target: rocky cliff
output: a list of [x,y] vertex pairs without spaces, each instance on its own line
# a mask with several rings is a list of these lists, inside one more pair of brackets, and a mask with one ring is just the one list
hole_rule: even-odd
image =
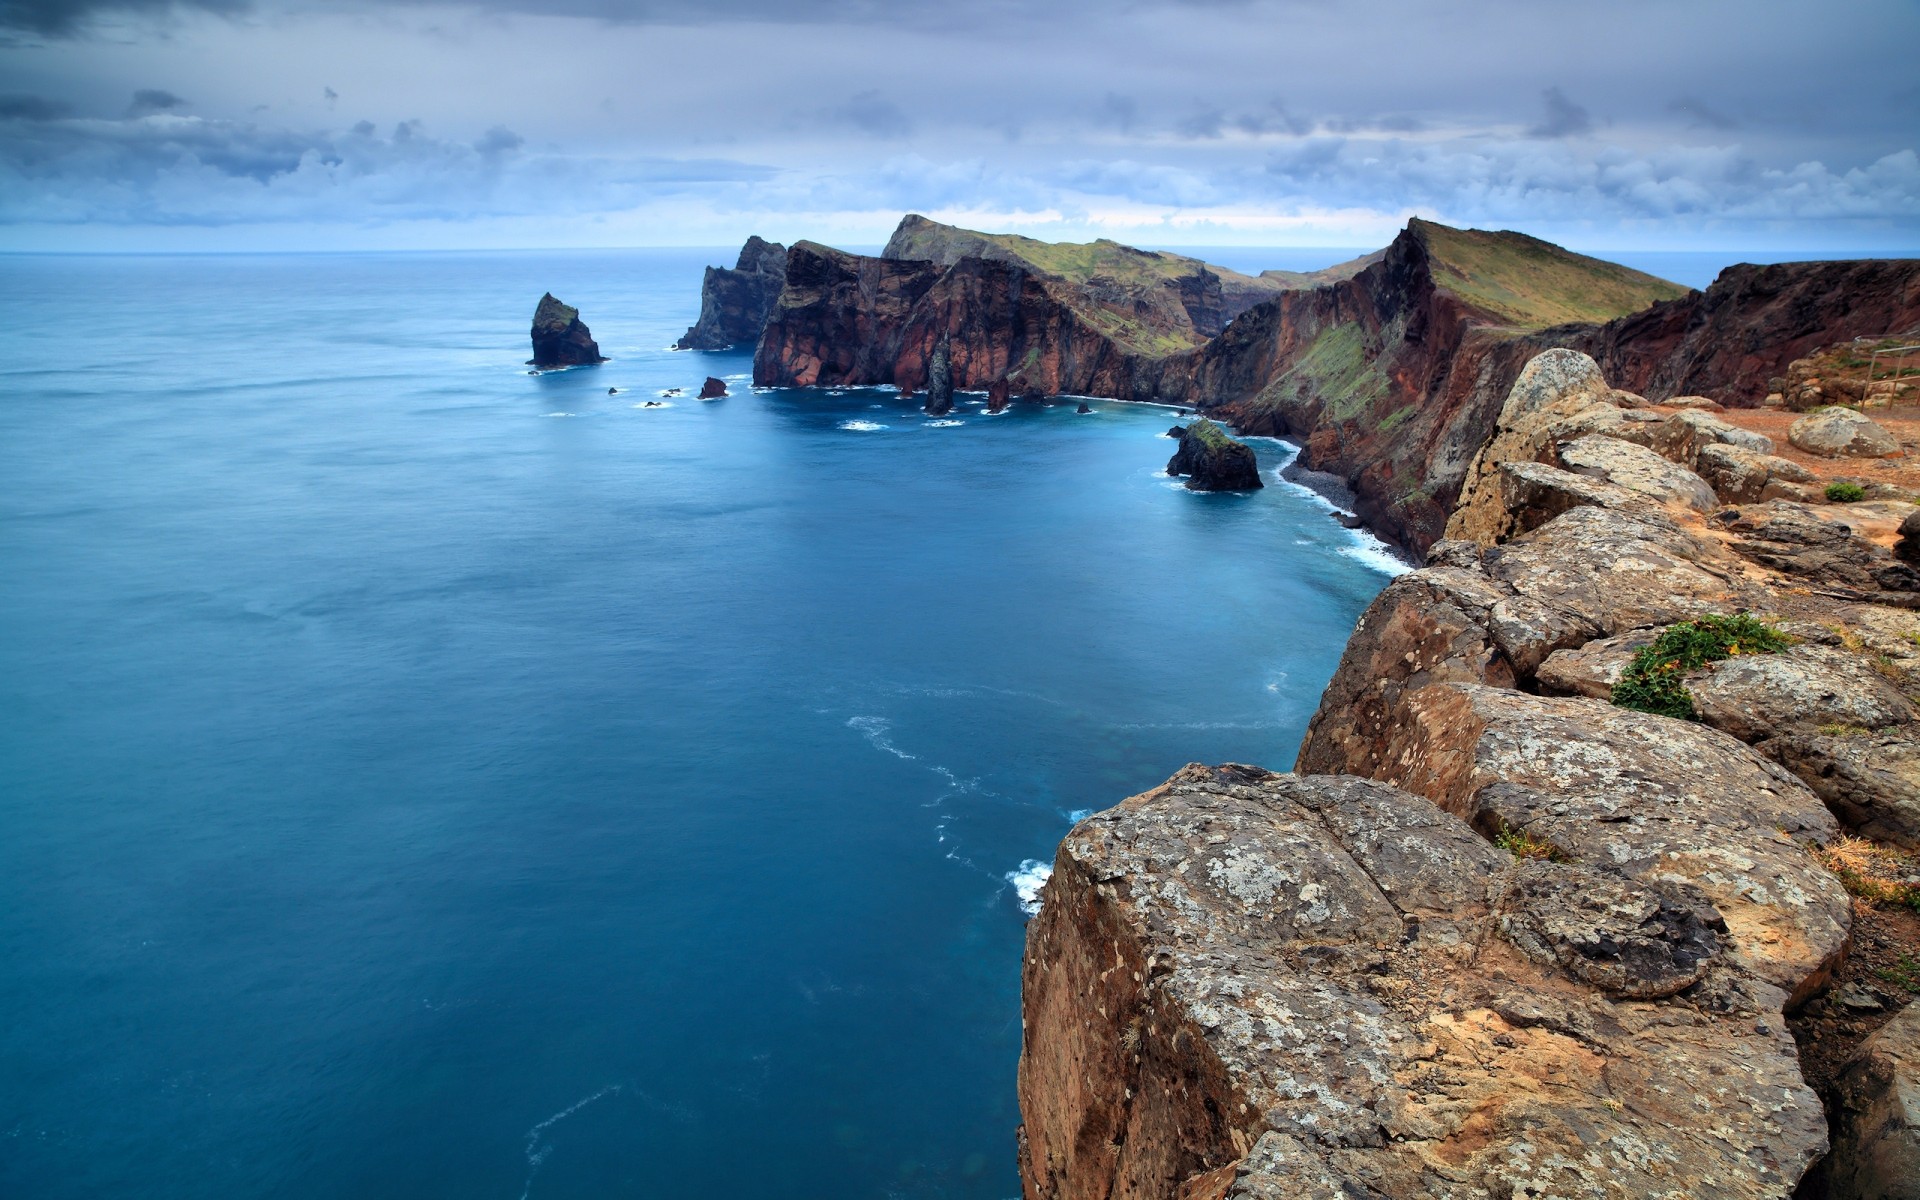
[[1259,298],[1208,340],[1216,278],[1223,316],[1250,295],[1221,268],[1101,242],[1059,247],[1007,235],[982,235],[909,216],[878,260],[808,245],[800,250],[756,356],[757,384],[888,383],[921,388],[932,347],[942,332],[952,337],[956,387],[985,390],[1002,381],[1015,394],[1080,394],[1191,405],[1248,433],[1284,436],[1302,443],[1301,467],[1338,474],[1354,492],[1358,514],[1381,536],[1421,554],[1441,535],[1467,473],[1521,367],[1544,348],[1565,347],[1589,352],[1604,364],[1615,386],[1655,399],[1698,392],[1740,402],[1751,399],[1808,347],[1920,324],[1920,260],[1732,267],[1702,294],[1519,234],[1460,230],[1416,219],[1383,251]]
[[593,364],[605,361],[587,326],[579,320],[578,310],[563,303],[548,292],[538,303],[531,327],[532,357],[528,364],[540,369]]
[[754,347],[785,281],[787,254],[785,246],[753,236],[743,246],[734,269],[707,267],[703,281],[700,318],[677,342],[677,348],[716,351],[734,347]]
[[[1920,582],[1856,525],[1895,526],[1920,509],[1896,502],[1869,511],[1719,494],[1697,468],[1731,452],[1765,458],[1765,439],[1696,410],[1655,408],[1611,386],[1591,358],[1559,348],[1529,360],[1497,409],[1448,531],[1423,569],[1397,578],[1361,617],[1288,776],[1244,766],[1189,767],[1163,786],[1080,823],[1063,844],[1029,935],[1024,977],[1021,1170],[1029,1198],[1553,1195],[1908,1196],[1920,1138],[1910,1118],[1920,1087],[1911,1020],[1888,1023],[1920,984],[1880,965],[1920,955],[1920,872],[1897,848],[1920,846],[1920,623],[1911,606]],[[1636,688],[1657,675],[1677,716],[1655,714]],[[1727,628],[1739,634],[1696,660],[1675,647]]]

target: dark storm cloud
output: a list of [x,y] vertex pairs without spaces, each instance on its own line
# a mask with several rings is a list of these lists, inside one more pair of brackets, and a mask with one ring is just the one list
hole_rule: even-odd
[[872,137],[890,139],[904,138],[913,132],[913,123],[898,105],[874,88],[857,93],[828,112],[831,121],[851,128]]
[[123,15],[157,16],[179,9],[193,9],[225,15],[246,11],[250,6],[246,0],[0,0],[0,29],[9,29],[56,37],[71,36],[84,30],[98,18]]
[[1592,132],[1593,123],[1588,110],[1572,101],[1557,87],[1550,87],[1541,94],[1546,111],[1544,120],[1526,130],[1529,137],[1555,139],[1582,135]]
[[135,92],[128,110],[129,115],[136,116],[165,111],[183,107],[187,102],[184,98],[163,89],[140,89]]
[[1669,112],[1688,118],[1695,127],[1728,132],[1739,127],[1739,122],[1727,115],[1716,110],[1700,99],[1692,97],[1681,97],[1671,102],[1667,107]]
[[0,95],[0,120],[9,120],[42,122],[54,120],[70,115],[73,110],[71,104],[31,95]]

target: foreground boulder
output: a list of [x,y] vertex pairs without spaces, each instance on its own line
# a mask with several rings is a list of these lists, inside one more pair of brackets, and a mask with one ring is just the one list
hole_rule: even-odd
[[1255,490],[1263,487],[1256,456],[1250,448],[1230,437],[1215,423],[1203,418],[1188,426],[1172,428],[1168,433],[1178,439],[1179,446],[1165,469],[1170,476],[1187,476],[1187,489],[1198,491],[1228,491]]
[[1556,862],[1517,862],[1425,799],[1363,779],[1280,776],[1249,767],[1194,765],[1161,787],[1081,822],[1063,844],[1028,937],[1023,993],[1020,1168],[1029,1200],[1270,1197],[1667,1196],[1787,1197],[1826,1144],[1819,1102],[1801,1081],[1775,987],[1746,973],[1727,952],[1720,913],[1686,882],[1626,879]]
[[1806,452],[1827,457],[1856,457],[1879,458],[1898,456],[1901,452],[1898,441],[1882,426],[1852,409],[1830,407],[1815,411],[1796,420],[1789,429],[1789,442]]
[[532,322],[531,335],[533,357],[528,364],[540,369],[596,364],[605,361],[587,326],[580,321],[578,311],[547,293],[540,300]]

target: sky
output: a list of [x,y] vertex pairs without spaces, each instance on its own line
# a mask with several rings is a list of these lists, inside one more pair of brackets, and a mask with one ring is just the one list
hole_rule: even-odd
[[1147,246],[1382,246],[1412,215],[1478,228],[1515,228],[1583,249],[1913,252],[1920,247],[1920,0],[1580,0],[705,0],[490,0],[484,3],[267,0],[0,0],[0,250],[452,249],[736,244],[747,236],[878,245],[904,212],[1055,240],[1106,236]]

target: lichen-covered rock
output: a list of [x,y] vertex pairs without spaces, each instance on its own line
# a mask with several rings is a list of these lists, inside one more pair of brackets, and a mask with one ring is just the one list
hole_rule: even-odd
[[[1920,573],[1882,547],[1859,536],[1847,522],[1829,517],[1822,508],[1778,500],[1731,510],[1716,519],[1733,535],[1731,547],[1739,554],[1773,570],[1809,581],[1848,588],[1886,602],[1913,605],[1920,590]],[[1895,593],[1891,596],[1873,596],[1876,592]]]
[[1511,462],[1501,464],[1497,476],[1497,496],[1505,515],[1503,522],[1481,526],[1481,532],[1490,534],[1486,544],[1494,544],[1536,529],[1566,512],[1584,506],[1623,511],[1648,511],[1655,503],[1650,497],[1595,477],[1539,462]]
[[1701,451],[1706,447],[1716,445],[1733,446],[1763,455],[1773,455],[1775,446],[1771,438],[1733,425],[1722,419],[1700,410],[1688,410],[1673,414],[1650,435],[1650,447],[1673,461],[1691,469],[1695,468]]
[[1504,464],[1539,462],[1549,457],[1567,422],[1596,407],[1616,409],[1620,406],[1592,358],[1572,350],[1552,349],[1532,357],[1521,371],[1506,396],[1493,433],[1469,464],[1457,504],[1447,522],[1445,537],[1491,544],[1510,534],[1511,520],[1500,471]]
[[1910,1005],[1865,1041],[1837,1084],[1832,1158],[1822,1167],[1827,1190],[1823,1194],[1837,1200],[1920,1200],[1920,1005]]
[[1166,470],[1169,476],[1187,476],[1186,488],[1197,491],[1234,491],[1259,489],[1263,486],[1254,452],[1244,444],[1233,439],[1212,421],[1203,418],[1190,425],[1172,430],[1178,440],[1178,448],[1169,461]]
[[1776,653],[1746,654],[1709,664],[1688,674],[1685,684],[1701,721],[1751,743],[1789,731],[1811,732],[1827,725],[1876,730],[1912,721],[1913,709],[1903,695],[1857,654],[1825,646],[1800,645]]
[[531,327],[532,357],[528,363],[538,369],[549,369],[567,366],[596,364],[605,361],[587,326],[580,321],[578,311],[547,292],[538,303]]
[[1615,686],[1636,653],[1654,640],[1661,630],[1643,629],[1612,637],[1593,640],[1575,648],[1557,650],[1547,657],[1536,673],[1535,680],[1542,692],[1551,695],[1585,696],[1608,701]]
[[1698,475],[1649,449],[1612,437],[1587,435],[1559,447],[1558,456],[1562,465],[1575,472],[1599,478],[1615,485],[1650,497],[1663,504],[1683,505],[1699,512],[1709,511],[1717,503],[1713,491]]
[[1755,745],[1795,773],[1855,832],[1873,839],[1920,851],[1920,732],[1909,722],[1877,729],[1833,725],[1822,728],[1786,730]]
[[1830,457],[1856,457],[1881,458],[1898,456],[1901,452],[1898,441],[1882,426],[1851,408],[1827,407],[1808,414],[1798,419],[1790,426],[1788,436],[1793,445],[1809,453]]
[[1839,831],[1831,812],[1798,779],[1729,736],[1690,723],[1633,712],[1586,698],[1549,698],[1471,684],[1439,684],[1411,693],[1402,707],[1406,719],[1393,730],[1374,777],[1417,792],[1486,830],[1513,829],[1558,846],[1576,864],[1642,881],[1684,880],[1711,898],[1729,926],[1729,952],[1754,973],[1784,989],[1796,1004],[1822,985],[1847,945],[1852,904],[1838,881],[1807,854],[1807,843],[1828,843]]
[[1699,448],[1696,459],[1696,469],[1722,501],[1732,504],[1745,504],[1777,499],[1808,501],[1815,495],[1810,486],[1817,478],[1812,472],[1788,459],[1733,444],[1708,444]]
[[1782,993],[1730,963],[1718,913],[1696,888],[1555,863],[1516,863],[1427,801],[1362,779],[1276,776],[1254,768],[1189,766],[1165,785],[1082,822],[1064,842],[1028,937],[1023,983],[1020,1167],[1028,1200],[1541,1196],[1787,1197],[1825,1145],[1820,1104],[1800,1080],[1792,1042],[1778,1016]]

